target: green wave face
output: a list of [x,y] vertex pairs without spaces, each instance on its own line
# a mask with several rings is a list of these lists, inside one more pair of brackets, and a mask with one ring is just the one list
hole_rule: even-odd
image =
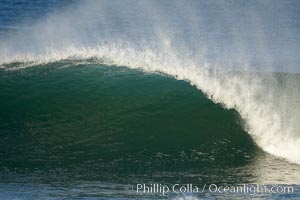
[[183,169],[187,166],[197,169],[204,167],[210,167],[210,163],[224,164],[226,166],[239,166],[251,161],[257,149],[248,135],[243,129],[239,116],[234,110],[227,110],[207,99],[203,93],[184,81],[179,81],[167,76],[156,74],[148,74],[123,67],[119,67],[96,65],[82,66],[60,69],[55,64],[42,68],[36,68],[13,72],[1,72],[1,120],[2,144],[5,148],[7,159],[1,160],[1,166],[17,168],[32,168],[81,167],[94,166],[104,171],[134,173],[144,171],[143,166],[148,169],[160,167],[164,170],[170,171]]
[[2,72],[1,87],[1,129],[2,135],[1,146],[5,148],[6,159],[1,159],[1,165],[10,168],[24,168],[28,169],[45,168],[94,168],[100,170],[100,174],[114,173],[144,174],[144,170],[164,170],[168,172],[207,168],[217,163],[226,166],[237,166],[245,164],[253,159],[255,147],[247,134],[241,127],[238,114],[233,110],[226,110],[207,99],[204,94],[184,81],[179,81],[167,76],[156,74],[148,74],[123,67],[109,67],[97,65],[91,65],[60,69],[51,67],[28,69],[24,71],[10,72]]

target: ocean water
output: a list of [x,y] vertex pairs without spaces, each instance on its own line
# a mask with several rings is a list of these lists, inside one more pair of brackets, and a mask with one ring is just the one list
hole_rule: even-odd
[[[300,199],[300,67],[300,5],[298,1],[157,1],[153,0],[133,1],[76,1],[66,0],[62,1],[48,0],[44,1],[15,0],[0,1],[0,199]],[[267,191],[228,192],[214,191],[214,185],[233,188],[240,186],[253,187],[257,185],[282,189],[288,186],[293,188],[293,192]],[[166,193],[137,191],[144,184],[149,187],[155,186],[172,188],[177,183],[176,191]],[[199,192],[189,190],[178,192],[181,186],[191,185],[199,187]]]

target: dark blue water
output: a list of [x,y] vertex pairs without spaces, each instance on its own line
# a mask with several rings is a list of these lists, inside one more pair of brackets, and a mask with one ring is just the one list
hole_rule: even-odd
[[34,1],[22,0],[2,0],[0,8],[0,29],[19,29],[20,25],[23,29],[26,23],[32,23],[32,21],[46,16],[50,12],[52,12],[58,9],[62,9],[70,5],[74,1],[70,0],[45,0],[47,1],[39,0]]

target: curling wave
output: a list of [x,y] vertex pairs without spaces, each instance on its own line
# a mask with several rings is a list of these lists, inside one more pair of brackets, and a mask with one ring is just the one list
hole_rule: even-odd
[[[113,65],[126,66],[133,69],[141,69],[147,72],[158,72],[170,75],[179,80],[185,80],[203,92],[216,103],[220,103],[226,108],[233,108],[239,112],[244,122],[244,128],[264,151],[292,162],[300,164],[300,147],[299,122],[300,76],[294,73],[280,73],[275,70],[270,62],[263,67],[267,73],[252,67],[253,62],[248,62],[253,56],[245,50],[243,55],[234,53],[240,59],[228,61],[225,55],[230,54],[224,49],[221,54],[209,55],[205,52],[210,50],[212,45],[197,39],[201,26],[210,24],[194,20],[205,18],[205,16],[197,16],[191,5],[182,6],[183,2],[179,1],[173,4],[168,3],[157,6],[158,2],[146,3],[128,2],[119,6],[117,2],[112,3],[105,1],[98,2],[88,1],[59,13],[55,13],[36,23],[27,30],[23,30],[1,41],[0,62],[2,70],[16,70],[63,60],[75,60],[88,63],[101,63]],[[188,24],[178,30],[175,23],[179,16],[171,14],[173,10],[183,6],[184,17],[179,19]],[[260,52],[270,56],[265,48],[260,48]],[[228,20],[232,18],[227,12],[222,14]],[[218,6],[226,8],[233,5],[223,4]],[[223,57],[223,60],[219,60],[214,57]],[[236,26],[232,26],[232,30],[238,29]],[[240,37],[238,42],[244,41]],[[157,15],[151,15],[154,11]],[[83,17],[78,19],[78,15]]]

